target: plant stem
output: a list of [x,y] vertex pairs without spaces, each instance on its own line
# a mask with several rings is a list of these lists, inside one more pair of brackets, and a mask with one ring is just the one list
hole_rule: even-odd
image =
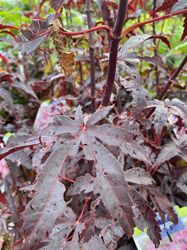
[[114,27],[114,36],[111,40],[110,49],[109,61],[108,76],[105,90],[104,97],[102,103],[103,106],[107,106],[109,103],[112,90],[114,83],[116,70],[117,58],[119,41],[123,27],[124,21],[125,21],[126,13],[127,6],[128,0],[120,0],[118,10],[116,21]]
[[162,100],[164,97],[167,91],[170,87],[173,82],[179,74],[187,62],[187,56],[185,56],[185,57],[181,63],[178,67],[174,72],[170,78],[168,80],[162,92],[159,94],[158,99]]
[[[158,66],[155,66],[155,78],[156,82],[157,94],[158,96],[159,90],[159,75]],[[157,17],[156,16],[155,12],[157,0],[153,0],[153,18]],[[156,43],[156,39],[153,39],[154,47],[154,55],[157,57],[158,56]],[[153,24],[153,35],[156,35],[156,26],[154,21]]]
[[[161,100],[164,98],[168,90],[172,84],[173,82],[179,74],[187,62],[187,56],[185,56],[185,57],[181,63],[178,67],[174,72],[170,78],[168,80],[162,92],[159,94],[158,99]],[[152,115],[155,109],[156,108],[152,108],[148,114],[146,116],[147,119]]]
[[[90,68],[91,66],[90,72],[91,90],[91,98],[92,112],[95,112],[95,54],[94,45],[93,34],[91,33],[89,33],[89,45],[90,63]],[[93,24],[91,14],[91,0],[86,0],[86,9],[87,17],[88,27],[90,30],[93,26]]]
[[128,33],[139,27],[141,27],[147,24],[158,21],[162,20],[175,16],[185,14],[187,13],[187,9],[184,9],[173,13],[167,14],[163,16],[154,18],[146,21],[135,24],[129,27],[122,32],[121,37],[122,38],[128,35]]
[[112,30],[109,26],[105,25],[102,25],[94,27],[93,28],[81,31],[73,32],[75,31],[66,31],[60,30],[59,33],[67,36],[70,36],[83,35],[87,33],[93,32],[95,31],[104,30],[108,31],[111,36],[112,36]]

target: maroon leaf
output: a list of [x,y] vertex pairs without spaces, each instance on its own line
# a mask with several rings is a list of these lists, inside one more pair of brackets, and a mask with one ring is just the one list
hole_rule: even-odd
[[50,4],[52,8],[54,8],[57,12],[58,10],[59,9],[63,6],[64,2],[64,0],[50,0]]
[[134,158],[145,162],[151,163],[147,157],[147,151],[148,149],[138,144],[133,138],[134,135],[128,131],[124,129],[117,127],[113,127],[109,125],[99,125],[101,126],[96,126],[88,127],[88,133],[92,136],[96,137],[97,138],[105,143],[109,144],[107,145],[119,146],[122,151],[123,152],[128,155],[129,155]]
[[23,214],[23,221],[24,221],[22,229],[23,235],[23,241],[21,245],[18,245],[16,249],[20,250],[37,248],[38,245],[48,237],[52,230],[57,218],[60,216],[67,218],[70,209],[67,206],[64,200],[64,196],[65,188],[63,184],[58,181],[58,177],[60,173],[61,169],[64,165],[69,153],[72,146],[72,142],[65,142],[62,146],[56,145],[53,151],[45,163],[44,168],[44,172],[39,174],[38,179],[33,190],[37,191],[31,201],[29,201]]
[[175,224],[177,224],[178,220],[176,213],[174,212],[172,204],[170,202],[167,197],[159,192],[154,188],[147,188],[147,190],[149,193],[150,198],[152,201],[155,207],[162,219],[163,223],[165,223],[165,215],[168,214],[170,221],[171,221]]
[[87,126],[93,125],[100,121],[101,120],[106,117],[113,107],[114,106],[108,106],[106,107],[95,110],[97,111],[91,115],[87,122]]
[[154,11],[157,12],[162,11],[166,11],[172,8],[174,4],[175,5],[178,1],[179,0],[164,0],[164,1],[161,6],[160,6]]
[[17,37],[18,45],[19,49],[21,50],[22,54],[29,54],[38,48],[41,44],[47,37],[49,33],[49,31],[48,29],[51,23],[51,22],[54,18],[53,14],[52,16],[48,16],[46,20],[39,20],[37,19],[32,21],[31,25],[25,30],[21,30],[21,32],[19,36]]
[[155,65],[159,67],[163,70],[166,71],[166,68],[164,67],[162,59],[160,57],[156,56],[151,57],[147,56],[140,56],[136,53],[127,53],[125,57],[125,61],[127,62],[131,62],[144,61],[151,64]]
[[43,132],[43,135],[51,135],[55,136],[64,134],[68,134],[68,133],[72,134],[76,134],[81,129],[81,125],[82,125],[81,121],[77,119],[78,120],[73,120],[70,118],[66,116],[58,115],[60,116],[55,116],[51,123],[48,126]]
[[123,45],[119,53],[119,59],[124,59],[127,52],[128,51],[131,49],[135,48],[140,45],[146,41],[150,39],[156,39],[156,38],[160,39],[165,43],[166,43],[169,48],[170,48],[170,44],[168,40],[165,36],[159,35],[151,35],[145,34],[141,34],[139,35],[133,36],[129,38],[127,42]]
[[103,242],[99,236],[96,235],[92,237],[87,243],[83,243],[82,246],[83,246],[83,250],[95,250],[96,248],[100,250],[107,250],[107,249]]
[[159,246],[161,238],[160,232],[161,232],[160,228],[155,218],[157,216],[156,215],[153,211],[147,204],[146,200],[134,189],[133,188],[129,188],[128,192],[129,196],[130,197],[133,204],[133,211],[135,216],[134,219],[136,224],[139,229],[143,231],[146,227],[147,229],[147,233],[155,245],[156,249]]
[[177,185],[177,186],[182,192],[187,194],[187,173],[186,172],[182,174],[179,178],[176,185]]
[[185,135],[183,135],[179,140],[173,139],[173,142],[171,142],[165,145],[157,156],[156,160],[155,165],[158,166],[167,161],[171,159],[176,156],[180,156],[185,160],[187,160],[187,149],[186,151],[187,145],[187,136]]
[[134,168],[126,170],[124,173],[125,179],[128,182],[135,183],[141,185],[151,185],[155,182],[149,173],[150,172],[147,172],[143,169],[142,168],[134,167]]
[[86,175],[78,177],[75,182],[75,183],[72,184],[68,190],[67,194],[70,195],[76,195],[82,192],[87,193],[92,192],[94,187],[94,179],[91,175],[87,173]]
[[71,212],[68,217],[68,222],[66,222],[66,221],[60,224],[55,225],[53,229],[51,235],[50,233],[49,239],[50,240],[46,241],[47,246],[40,248],[40,250],[47,250],[62,249],[62,248],[65,244],[67,240],[66,237],[71,233],[73,225],[76,223],[75,219],[72,215],[74,214]]
[[38,48],[41,44],[47,37],[48,33],[44,33],[44,34],[37,37],[31,40],[29,40],[25,37],[24,37],[23,33],[22,35],[20,35],[18,43],[19,50],[23,53],[21,54],[29,54],[31,53]]
[[15,152],[23,149],[26,148],[34,146],[40,144],[39,140],[37,137],[36,139],[28,140],[21,143],[17,145],[9,145],[8,147],[4,148],[1,150],[0,151],[0,160],[11,154]]
[[[109,212],[112,217],[118,220],[124,231],[128,237],[131,237],[133,233],[133,229],[135,225],[133,219],[133,215],[131,207],[132,206],[131,202],[128,197],[128,186],[124,179],[122,168],[119,162],[113,156],[103,145],[92,138],[87,137],[87,142],[91,150],[94,152],[97,163],[96,167],[98,172],[97,176],[95,180],[95,188],[94,192],[99,193],[104,204],[106,208]],[[108,191],[110,194],[110,199],[107,198]]]
[[28,94],[32,96],[36,99],[38,99],[38,98],[35,93],[31,87],[31,86],[28,85],[24,83],[19,82],[15,82],[10,85],[14,87],[22,90]]

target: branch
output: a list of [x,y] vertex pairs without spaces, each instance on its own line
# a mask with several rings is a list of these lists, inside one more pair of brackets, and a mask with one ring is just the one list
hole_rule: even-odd
[[[91,90],[91,96],[92,112],[95,112],[95,54],[94,45],[93,34],[91,33],[89,33],[89,45],[90,63],[90,68],[91,66],[90,72]],[[88,27],[90,30],[93,26],[93,24],[91,14],[91,0],[86,0],[86,9],[87,17]]]
[[113,32],[115,37],[112,38],[110,46],[109,65],[107,82],[106,85],[104,96],[102,103],[103,106],[107,106],[110,100],[110,95],[111,97],[112,90],[114,83],[116,70],[117,58],[118,49],[119,41],[123,27],[124,21],[125,21],[127,6],[128,0],[120,0],[118,10],[116,21],[114,27],[114,32]]
[[84,35],[84,34],[92,32],[101,30],[105,30],[109,32],[110,36],[113,37],[112,29],[109,26],[105,25],[100,25],[102,26],[97,26],[90,29],[85,30],[81,31],[74,32],[70,31],[66,31],[60,30],[60,34],[62,34],[68,36]]
[[141,27],[147,24],[158,21],[163,20],[169,18],[173,16],[184,14],[186,14],[187,13],[187,9],[185,9],[172,13],[159,17],[154,18],[146,21],[135,24],[129,27],[122,32],[121,37],[122,38],[126,36],[127,36],[128,33],[133,31],[135,29],[139,27]]
[[179,74],[187,62],[187,56],[185,56],[185,57],[181,63],[178,67],[174,72],[170,78],[168,80],[163,90],[158,97],[158,99],[162,100],[164,97],[168,89],[169,89],[173,82]]
[[[163,90],[158,97],[159,100],[161,100],[165,97],[166,93],[172,84],[173,82],[179,74],[187,62],[187,56],[185,56],[185,57],[181,63],[178,67],[174,72],[170,78],[168,80]],[[156,108],[152,108],[148,114],[146,116],[147,119],[152,115],[155,109]]]

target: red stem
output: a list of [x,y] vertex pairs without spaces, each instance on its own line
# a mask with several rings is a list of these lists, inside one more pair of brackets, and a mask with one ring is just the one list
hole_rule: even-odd
[[68,31],[64,31],[60,30],[60,34],[62,34],[68,36],[84,35],[84,34],[96,31],[103,30],[109,31],[111,36],[112,36],[112,30],[109,26],[105,25],[100,25],[102,26],[97,26],[90,29],[85,30],[81,31],[74,32]]
[[143,26],[150,23],[158,21],[169,18],[173,16],[184,14],[186,14],[187,13],[187,9],[185,9],[172,13],[159,17],[154,18],[146,21],[135,24],[129,27],[125,30],[122,33],[121,37],[123,37],[127,36],[128,33],[132,31],[136,28]]

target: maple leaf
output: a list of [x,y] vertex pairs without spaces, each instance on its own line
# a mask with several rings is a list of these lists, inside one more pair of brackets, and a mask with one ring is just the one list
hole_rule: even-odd
[[77,195],[82,192],[87,193],[92,192],[94,187],[94,179],[91,175],[87,173],[86,175],[78,177],[74,183],[72,184],[68,190],[67,194],[70,195]]
[[46,162],[42,173],[39,174],[37,181],[34,187],[35,195],[27,205],[22,216],[24,221],[22,229],[23,240],[22,244],[17,245],[16,249],[20,250],[37,248],[48,236],[51,232],[56,221],[59,216],[62,216],[66,218],[72,213],[70,208],[68,208],[64,200],[64,196],[65,188],[63,184],[58,181],[58,176],[69,154],[70,149],[73,143],[69,142],[65,142],[62,146],[57,144]]
[[33,20],[30,26],[26,29],[21,31],[20,35],[17,38],[18,44],[18,48],[21,50],[22,54],[29,54],[36,50],[46,39],[49,33],[49,28],[51,24],[51,21],[55,18],[53,17],[55,16],[51,15],[47,17],[46,20]]
[[169,217],[170,221],[171,221],[175,224],[176,224],[178,223],[178,219],[176,214],[173,209],[172,205],[166,196],[164,195],[154,188],[147,187],[146,189],[148,192],[150,198],[155,206],[156,209],[159,213],[164,224],[165,222],[165,215],[167,214]]
[[[67,194],[72,195],[77,195],[82,191],[86,193],[91,192],[99,195],[106,209],[112,218],[117,221],[128,238],[132,237],[134,228],[136,224],[143,230],[147,226],[149,235],[157,247],[160,238],[158,227],[155,220],[155,215],[141,195],[135,191],[133,187],[129,186],[126,181],[128,172],[126,174],[120,163],[106,147],[106,145],[111,145],[119,148],[124,152],[141,161],[148,162],[144,148],[135,142],[133,130],[128,131],[128,126],[122,128],[108,124],[96,125],[99,121],[104,119],[109,113],[113,106],[100,108],[87,119],[83,116],[80,106],[77,108],[74,120],[66,116],[57,116],[53,119],[54,123],[49,124],[47,128],[41,133],[41,138],[50,137],[49,141],[56,141],[54,146],[50,146],[50,150],[52,151],[44,162],[42,168],[38,173],[35,184],[33,188],[34,194],[27,205],[23,215],[23,228],[22,226],[23,241],[16,246],[17,250],[38,248],[42,244],[51,244],[56,238],[55,244],[64,244],[71,249],[79,247],[80,242],[78,236],[79,233],[84,241],[89,241],[95,229],[95,224],[86,222],[84,225],[85,228],[79,229],[78,223],[74,226],[72,241],[66,241],[62,236],[62,241],[59,241],[60,233],[57,238],[53,235],[53,228],[57,220],[64,217],[66,221],[68,215],[72,213],[71,209],[67,205],[64,199],[65,186],[58,180],[66,174],[66,168],[68,161],[72,155],[77,156],[80,146],[80,144],[87,159],[95,162],[96,174],[95,178],[87,174],[87,175],[78,177],[68,190]],[[152,183],[151,177],[142,170],[139,170],[140,177],[147,183]],[[135,178],[130,170],[129,175],[130,182]],[[110,199],[108,199],[108,193],[110,189]],[[137,214],[141,220],[137,221]],[[93,214],[97,209],[93,209]],[[50,218],[47,217],[50,212]],[[62,145],[58,142],[63,142]]]
[[143,231],[146,227],[147,229],[147,233],[155,245],[156,249],[158,247],[161,239],[160,231],[161,232],[160,228],[155,218],[156,216],[152,209],[147,205],[146,201],[135,189],[131,188],[129,188],[128,193],[129,197],[130,197],[133,204],[134,218],[135,223],[138,228]]

